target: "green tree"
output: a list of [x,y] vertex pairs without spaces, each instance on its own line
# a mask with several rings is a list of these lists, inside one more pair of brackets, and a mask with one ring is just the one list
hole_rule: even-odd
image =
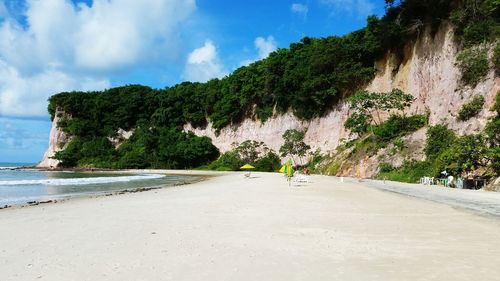
[[[380,113],[384,112],[388,113],[395,110],[402,111],[407,107],[411,105],[415,98],[411,95],[404,92],[398,89],[393,89],[392,91],[383,93],[371,93],[364,90],[358,91],[348,99],[351,114],[344,124],[344,127],[354,133],[360,135],[366,131],[372,122],[377,125],[382,123]],[[374,111],[377,117],[377,118],[372,117]]]
[[429,128],[427,132],[427,138],[425,150],[425,153],[428,160],[432,161],[438,157],[442,153],[449,148],[451,144],[455,142],[456,138],[455,134],[452,130],[448,129],[446,125],[436,125]]
[[[284,144],[280,147],[279,151],[282,157],[286,157],[290,156],[294,161],[294,157],[298,157],[301,164],[303,159],[311,147],[304,142],[305,132],[292,129],[288,129],[282,136],[284,140]],[[293,162],[297,163],[296,161]]]
[[252,140],[247,140],[240,144],[233,143],[233,149],[239,156],[242,161],[246,163],[253,163],[257,161],[261,155],[267,154],[271,150],[263,143],[265,142],[260,142]]

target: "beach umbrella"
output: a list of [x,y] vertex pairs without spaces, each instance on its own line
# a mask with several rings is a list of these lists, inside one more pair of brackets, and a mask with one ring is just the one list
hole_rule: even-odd
[[245,177],[250,177],[250,171],[251,169],[255,169],[255,167],[251,165],[247,164],[246,164],[243,166],[239,168],[243,170],[249,170],[249,171],[246,175],[245,173]]
[[285,165],[284,165],[280,168],[279,172],[281,173],[285,173]]

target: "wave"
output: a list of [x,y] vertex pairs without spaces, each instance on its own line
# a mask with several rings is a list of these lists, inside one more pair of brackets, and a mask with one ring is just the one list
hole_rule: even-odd
[[157,175],[149,174],[147,175],[126,176],[108,177],[77,178],[51,179],[25,180],[0,181],[0,186],[33,185],[50,185],[54,186],[73,185],[80,185],[101,184],[121,182],[126,182],[140,180],[148,180],[161,178],[166,176],[162,175]]
[[19,168],[20,167],[13,166],[11,167],[0,167],[0,170],[11,170]]

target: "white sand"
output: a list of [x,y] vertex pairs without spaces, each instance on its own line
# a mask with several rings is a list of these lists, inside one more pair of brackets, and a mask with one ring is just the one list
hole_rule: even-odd
[[314,182],[290,188],[279,174],[255,174],[256,178],[245,179],[242,174],[229,174],[191,185],[141,193],[98,198],[76,199],[61,203],[0,211],[0,280],[274,280],[500,280],[500,220],[480,216],[444,205],[381,191],[351,183],[339,183],[337,178],[313,176]]

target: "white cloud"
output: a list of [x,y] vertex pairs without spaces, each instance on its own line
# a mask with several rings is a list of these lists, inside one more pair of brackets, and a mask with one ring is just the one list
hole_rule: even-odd
[[60,92],[70,90],[97,90],[107,88],[111,85],[107,79],[98,79],[82,76],[74,77],[56,70],[47,70],[31,76],[23,76],[14,68],[0,60],[0,115],[7,116],[26,117],[47,116],[47,100],[50,95]]
[[226,76],[228,73],[223,64],[221,63],[217,53],[217,50],[213,43],[209,40],[207,40],[202,47],[196,49],[191,52],[188,57],[184,73],[184,79],[188,81],[197,82],[205,82],[211,79],[216,78],[220,78]]
[[320,3],[329,7],[332,11],[332,13],[336,14],[344,12],[349,12],[347,13],[355,14],[360,17],[365,17],[374,13],[374,4],[369,0],[320,0]]
[[297,14],[301,16],[304,20],[307,18],[308,10],[308,6],[303,4],[297,3],[293,3],[290,8],[292,12]]
[[[4,76],[0,77],[0,115],[25,116],[46,115],[46,99],[48,95],[61,91],[92,89],[109,86],[108,77],[118,71],[133,70],[142,65],[162,65],[180,56],[181,51],[178,30],[179,24],[186,20],[196,8],[195,0],[94,0],[91,6],[81,3],[76,5],[70,0],[27,0],[21,13],[26,18],[24,23],[19,23],[13,15],[9,15],[4,2],[0,1],[0,26],[0,71]],[[22,110],[29,107],[30,111]]]
[[277,49],[277,44],[275,40],[272,36],[268,36],[267,38],[259,37],[256,38],[254,43],[259,52],[259,59],[263,59],[267,57],[269,54]]
[[261,37],[257,37],[254,42],[255,49],[257,49],[258,53],[258,57],[254,59],[248,59],[241,62],[240,61],[240,66],[246,66],[258,60],[267,58],[271,52],[275,51],[277,48],[277,43],[273,36],[268,36],[267,38]]

